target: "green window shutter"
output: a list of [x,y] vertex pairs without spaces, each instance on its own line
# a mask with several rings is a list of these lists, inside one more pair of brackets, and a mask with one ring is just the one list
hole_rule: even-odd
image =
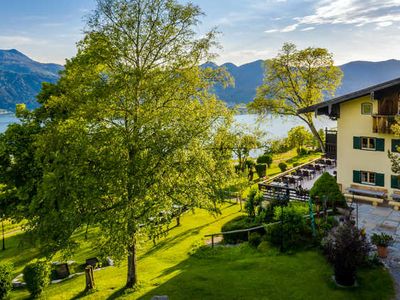
[[394,152],[400,152],[397,149],[398,146],[399,148],[400,144],[400,140],[398,139],[392,139],[391,151]]
[[376,138],[375,141],[375,150],[378,151],[385,151],[385,141],[384,139]]
[[361,172],[359,171],[353,170],[353,182],[356,183],[361,183]]
[[353,149],[361,149],[361,137],[353,137]]
[[385,183],[384,185],[384,174],[380,173],[375,173],[375,185],[378,186],[384,187]]
[[391,175],[391,188],[394,188],[399,189],[399,176],[395,175]]

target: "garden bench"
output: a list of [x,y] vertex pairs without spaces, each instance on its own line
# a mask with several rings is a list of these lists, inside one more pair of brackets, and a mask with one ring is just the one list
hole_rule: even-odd
[[379,202],[380,205],[381,204],[385,201],[387,194],[387,189],[376,187],[361,186],[352,184],[350,188],[348,189],[348,193],[343,194],[348,200],[352,200],[354,199],[372,203],[373,206],[377,206]]

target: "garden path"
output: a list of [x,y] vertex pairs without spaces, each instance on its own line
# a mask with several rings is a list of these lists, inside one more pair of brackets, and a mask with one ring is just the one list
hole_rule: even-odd
[[[375,207],[368,204],[358,204],[358,228],[365,228],[367,235],[370,236],[374,233],[379,233],[383,232],[392,235],[395,241],[389,248],[389,253],[387,258],[383,260],[384,264],[388,267],[395,281],[396,287],[396,299],[400,300],[400,211],[396,211],[388,207]],[[357,223],[357,218],[356,209],[354,209],[353,214],[354,219]]]

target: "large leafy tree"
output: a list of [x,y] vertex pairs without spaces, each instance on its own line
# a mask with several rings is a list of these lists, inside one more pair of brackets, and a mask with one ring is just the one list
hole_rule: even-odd
[[306,113],[298,113],[300,109],[316,104],[324,100],[325,95],[333,95],[341,81],[342,73],[339,67],[334,66],[333,55],[323,48],[318,48],[310,47],[299,51],[293,43],[285,43],[277,57],[265,62],[265,75],[263,85],[258,88],[256,97],[249,107],[261,114],[271,113],[283,116],[296,116],[305,122],[319,143],[322,151],[324,151],[324,145],[322,139],[315,126],[312,112]]
[[291,128],[288,133],[288,141],[292,147],[296,147],[297,149],[301,148],[305,145],[307,145],[311,143],[313,137],[310,132],[306,130],[307,129],[303,126],[298,126]]
[[25,112],[28,124],[39,124],[38,132],[34,136],[34,163],[40,172],[33,197],[29,197],[30,218],[29,227],[50,252],[75,246],[74,233],[83,226],[92,224],[100,227],[99,236],[95,241],[103,253],[118,259],[128,257],[127,287],[133,287],[137,281],[136,260],[137,244],[145,237],[158,236],[174,215],[177,207],[193,208],[200,207],[216,212],[216,203],[223,197],[224,179],[231,175],[231,151],[224,144],[224,133],[230,125],[230,114],[223,103],[209,93],[213,84],[227,77],[220,70],[202,69],[198,67],[202,61],[210,59],[209,49],[215,44],[215,31],[198,40],[193,29],[202,13],[198,7],[191,4],[182,5],[173,0],[99,0],[97,10],[89,17],[85,38],[79,43],[77,56],[68,62],[57,86],[49,86],[42,94],[42,107],[32,114]]

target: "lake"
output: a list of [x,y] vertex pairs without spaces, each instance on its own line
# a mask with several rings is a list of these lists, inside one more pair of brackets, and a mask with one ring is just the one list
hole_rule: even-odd
[[[235,115],[235,121],[241,125],[245,125],[250,129],[258,128],[267,133],[267,137],[272,138],[280,138],[286,136],[288,131],[293,127],[301,125],[307,127],[304,122],[297,118],[292,117],[290,118],[271,117],[267,117],[261,122],[257,122],[257,115],[247,114],[243,115]],[[4,132],[9,124],[14,123],[19,121],[13,114],[4,114],[0,116],[0,132]],[[321,117],[316,120],[316,125],[318,129],[323,128],[331,128],[336,127],[336,122],[332,121],[328,118],[325,117]]]

